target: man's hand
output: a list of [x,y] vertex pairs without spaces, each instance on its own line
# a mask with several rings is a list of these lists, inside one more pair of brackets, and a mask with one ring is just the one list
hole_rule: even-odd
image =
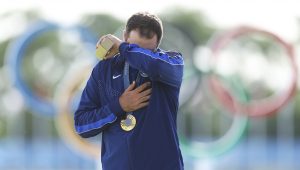
[[119,53],[119,47],[122,42],[120,39],[115,36],[111,34],[107,34],[107,35],[102,36],[97,43],[96,47],[98,47],[101,42],[105,39],[107,38],[111,40],[113,43],[114,44],[112,48],[110,49],[105,57],[105,59],[111,58],[118,53]]
[[146,89],[150,86],[150,82],[147,82],[143,84],[135,89],[134,90],[135,84],[135,82],[133,82],[124,92],[120,97],[119,100],[121,106],[123,110],[127,112],[131,112],[137,110],[146,106],[149,104],[149,100],[151,95],[152,88]]

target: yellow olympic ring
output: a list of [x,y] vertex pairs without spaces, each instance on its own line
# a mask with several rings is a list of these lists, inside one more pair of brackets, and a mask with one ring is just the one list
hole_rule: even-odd
[[83,82],[87,79],[90,74],[92,70],[92,64],[81,66],[78,70],[69,72],[63,80],[57,90],[56,99],[57,104],[58,108],[58,114],[55,119],[56,125],[58,132],[62,138],[71,148],[92,158],[99,161],[101,151],[100,147],[95,144],[89,142],[80,137],[75,131],[74,126],[74,121],[70,113],[70,105],[72,97],[77,90],[79,89]]

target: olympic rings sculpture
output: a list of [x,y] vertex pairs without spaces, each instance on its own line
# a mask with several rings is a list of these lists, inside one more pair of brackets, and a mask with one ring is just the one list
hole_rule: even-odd
[[[74,93],[78,91],[78,87],[87,77],[92,68],[92,64],[83,67],[75,73],[73,72],[74,77],[69,75],[64,78],[61,86],[57,89],[57,93],[55,97],[55,102],[48,102],[43,100],[34,94],[26,84],[21,76],[21,70],[22,60],[28,44],[42,34],[48,31],[54,31],[60,29],[58,25],[46,22],[42,22],[34,26],[28,31],[14,42],[10,46],[8,50],[8,63],[12,79],[16,86],[25,98],[27,105],[35,112],[56,117],[56,125],[59,133],[64,140],[74,148],[97,160],[100,158],[100,147],[86,141],[79,137],[75,132],[73,125],[73,120],[70,113],[72,100],[74,100]],[[248,116],[254,116],[267,114],[276,111],[290,100],[296,88],[296,83],[297,69],[294,62],[295,58],[291,45],[285,42],[277,36],[269,32],[249,27],[241,27],[227,32],[216,38],[211,47],[213,59],[216,59],[218,54],[223,47],[235,38],[244,34],[249,33],[256,32],[269,35],[285,47],[289,56],[294,74],[293,75],[293,81],[288,90],[283,97],[267,102],[267,107],[264,109],[266,102],[258,103],[253,103],[243,106],[230,95],[218,80],[216,75],[209,75],[209,81],[214,93],[222,103],[234,113],[244,113],[248,115],[235,114],[230,129],[219,139],[215,141],[206,143],[198,142],[189,142],[184,138],[180,138],[183,150],[187,155],[200,158],[216,156],[228,151],[240,139],[246,128]],[[97,41],[87,30],[82,27],[76,27],[76,30],[84,37],[83,41],[88,42],[93,48]],[[191,78],[187,75],[186,79]],[[191,75],[194,74],[192,70]],[[201,82],[200,79],[197,83]]]

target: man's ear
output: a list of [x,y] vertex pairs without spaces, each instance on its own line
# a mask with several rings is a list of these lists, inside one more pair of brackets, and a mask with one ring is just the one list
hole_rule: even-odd
[[123,30],[123,39],[126,43],[127,41],[129,36],[127,32],[125,31],[127,30]]

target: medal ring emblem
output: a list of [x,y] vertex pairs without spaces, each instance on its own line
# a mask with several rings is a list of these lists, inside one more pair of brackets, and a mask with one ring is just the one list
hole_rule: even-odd
[[134,130],[134,128],[136,124],[136,119],[132,114],[128,114],[126,117],[126,119],[121,120],[120,124],[122,129],[125,131],[131,131],[133,128]]

